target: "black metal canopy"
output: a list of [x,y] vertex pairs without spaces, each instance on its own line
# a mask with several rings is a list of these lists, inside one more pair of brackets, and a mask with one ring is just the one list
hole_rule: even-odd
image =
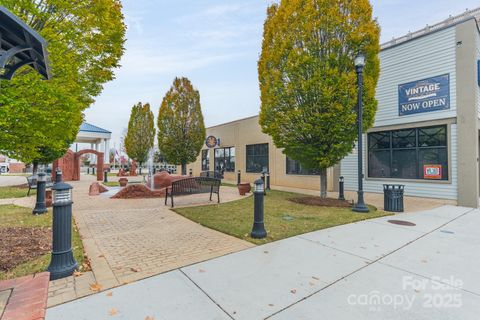
[[35,31],[17,17],[2,6],[0,6],[0,70],[3,70],[3,74],[0,75],[0,79],[11,79],[16,71],[21,67],[28,64],[32,67],[46,79],[50,79],[50,73],[48,63],[48,57],[46,48],[47,44],[45,40]]

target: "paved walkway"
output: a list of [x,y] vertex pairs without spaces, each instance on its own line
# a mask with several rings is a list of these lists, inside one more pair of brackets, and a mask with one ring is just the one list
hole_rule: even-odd
[[5,174],[1,174],[0,177],[0,187],[7,186],[15,186],[25,184],[27,183],[26,177],[24,176],[18,176]]
[[[88,197],[88,186],[95,178],[88,176],[82,176],[82,180],[77,182],[69,182],[74,188],[74,217],[93,271],[76,277],[69,277],[51,282],[48,304],[52,306],[94,293],[98,289],[103,290],[144,278],[177,268],[248,248],[254,245],[244,241],[204,227],[169,210],[169,206],[164,206],[164,199],[111,199],[104,195]],[[176,206],[208,204],[208,195],[200,194],[176,198]],[[220,197],[222,202],[235,200],[240,197],[236,188],[222,188]]]
[[[108,319],[249,319],[408,319],[477,319],[480,312],[480,232],[480,210],[445,205],[438,209],[359,222],[318,231],[260,246],[182,268],[61,305],[47,310],[47,320]],[[390,218],[412,222],[415,226],[403,226],[389,223]]]

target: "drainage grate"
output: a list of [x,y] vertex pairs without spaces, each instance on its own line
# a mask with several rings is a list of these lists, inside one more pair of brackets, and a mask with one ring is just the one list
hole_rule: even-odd
[[400,220],[388,220],[388,222],[393,224],[405,226],[416,226],[416,224],[408,221]]

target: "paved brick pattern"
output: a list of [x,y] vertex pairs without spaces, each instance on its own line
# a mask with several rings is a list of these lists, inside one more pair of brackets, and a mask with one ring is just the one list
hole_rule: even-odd
[[205,228],[163,208],[158,209],[89,211],[82,213],[83,218],[100,251],[101,251],[111,267],[115,276],[120,283],[132,281],[179,267],[247,248],[252,246],[245,242]]
[[[94,178],[83,176],[81,181],[69,182],[74,188],[74,217],[84,245],[85,250],[90,260],[93,272],[88,272],[77,277],[73,276],[50,282],[48,305],[50,307],[94,293],[90,285],[98,285],[100,290],[104,290],[184,266],[248,248],[254,245],[244,241],[204,227],[169,210],[170,206],[165,206],[163,199],[111,199],[105,195],[88,196],[88,187]],[[208,195],[200,194],[176,198],[175,201],[177,206],[209,204]],[[221,188],[221,201],[225,202],[241,198],[235,188]]]
[[49,275],[48,271],[43,273],[26,276],[15,279],[2,281],[0,283],[0,291],[11,290],[10,295],[1,319],[4,320],[40,320],[45,318],[45,310],[47,306],[47,300],[49,281]]

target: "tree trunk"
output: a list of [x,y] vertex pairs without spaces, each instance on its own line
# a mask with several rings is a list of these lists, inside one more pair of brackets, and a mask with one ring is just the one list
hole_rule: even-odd
[[139,175],[142,175],[142,162],[139,162]]
[[186,163],[183,163],[181,166],[181,172],[182,170],[181,174],[183,175],[187,175],[187,168]]
[[320,197],[323,198],[327,198],[327,169],[322,168],[321,170],[320,168]]
[[38,170],[38,163],[39,162],[35,161],[34,160],[33,165],[32,172],[34,176],[37,172]]

